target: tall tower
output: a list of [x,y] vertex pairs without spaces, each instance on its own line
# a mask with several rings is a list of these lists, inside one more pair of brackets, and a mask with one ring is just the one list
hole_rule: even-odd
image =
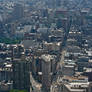
[[45,54],[41,56],[42,62],[42,89],[47,92],[51,91],[50,90],[51,82],[51,74],[52,76],[51,66],[52,56],[50,55],[45,55]]
[[15,59],[13,62],[13,87],[14,89],[23,90],[28,90],[26,91],[30,92],[30,62],[29,62],[25,60],[19,59]]
[[20,4],[16,4],[14,7],[14,9],[12,15],[13,20],[17,20],[21,19],[24,15],[24,7]]

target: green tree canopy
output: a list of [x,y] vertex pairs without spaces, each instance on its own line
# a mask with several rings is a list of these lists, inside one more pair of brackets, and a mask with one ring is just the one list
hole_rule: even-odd
[[22,90],[12,89],[14,90],[10,90],[10,92],[28,92],[26,90]]

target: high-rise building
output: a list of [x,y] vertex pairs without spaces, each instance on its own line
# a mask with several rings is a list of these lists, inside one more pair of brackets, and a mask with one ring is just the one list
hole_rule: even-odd
[[14,46],[13,47],[13,51],[12,53],[13,55],[12,54],[13,58],[21,58],[21,56],[25,54],[25,50],[23,45],[19,44]]
[[22,5],[20,4],[16,4],[14,7],[13,14],[12,12],[13,20],[17,20],[21,19],[24,15],[24,10]]
[[44,90],[46,90],[46,92],[49,92],[51,84],[51,56],[49,55],[42,55],[42,85]]
[[22,59],[24,60],[20,59],[17,59],[13,61],[13,88],[15,89],[24,90],[28,90],[26,91],[30,92],[30,62],[26,61],[28,60]]
[[[45,54],[41,56],[42,62],[42,89],[47,92],[51,91],[50,90],[50,87],[51,85],[53,72],[55,69],[54,70],[55,66],[54,68],[55,63],[54,65],[55,61],[55,56],[47,54]],[[54,62],[54,63],[53,64],[53,62]]]

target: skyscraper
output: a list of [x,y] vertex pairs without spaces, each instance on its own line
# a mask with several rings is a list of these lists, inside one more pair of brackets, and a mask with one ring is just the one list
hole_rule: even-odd
[[12,12],[13,20],[17,20],[21,19],[24,15],[24,9],[22,5],[20,4],[16,4],[14,7],[13,14]]
[[17,59],[13,61],[13,88],[15,89],[24,90],[28,90],[26,91],[30,92],[30,62],[29,62],[25,60],[19,59]]
[[47,92],[49,92],[51,84],[51,56],[49,55],[42,55],[42,83],[43,89]]
[[41,56],[42,62],[42,88],[44,91],[49,92],[50,91],[50,87],[51,85],[53,72],[55,71],[55,63],[56,59],[54,58],[57,58],[53,55],[45,54]]

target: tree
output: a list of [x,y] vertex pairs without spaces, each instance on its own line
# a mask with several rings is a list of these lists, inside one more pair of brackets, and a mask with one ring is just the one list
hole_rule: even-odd
[[14,90],[10,90],[10,92],[28,92],[26,90],[22,90],[12,89]]

